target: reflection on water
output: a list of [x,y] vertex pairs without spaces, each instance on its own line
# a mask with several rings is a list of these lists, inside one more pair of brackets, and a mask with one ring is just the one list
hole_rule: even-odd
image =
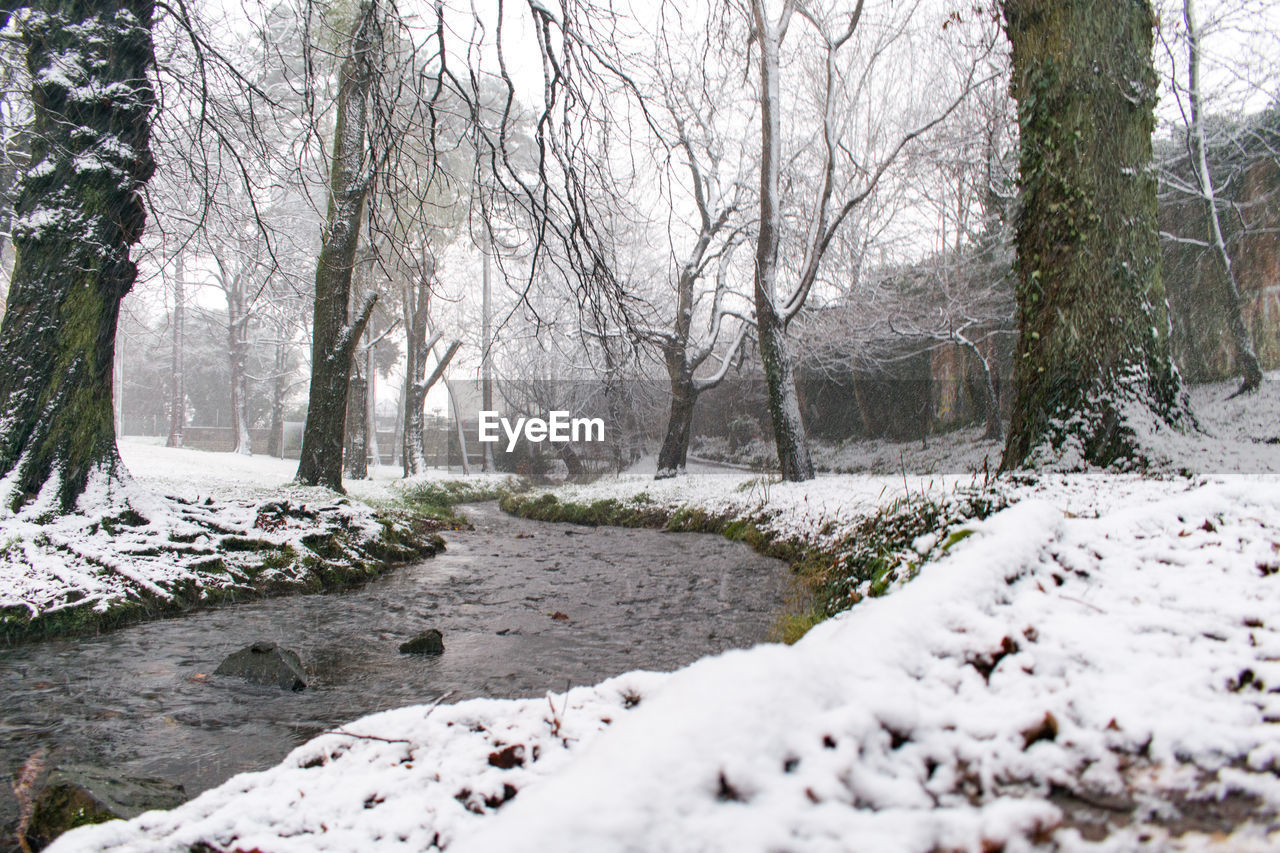
[[[787,582],[785,565],[715,536],[538,523],[507,517],[493,503],[465,508],[477,530],[447,534],[448,551],[346,593],[270,599],[127,628],[98,637],[45,642],[0,652],[0,772],[14,773],[36,748],[46,747],[51,761],[93,764],[181,782],[191,796],[243,771],[265,768],[320,731],[375,711],[433,700],[448,691],[450,698],[531,696],[637,669],[670,670],[707,654],[763,640],[782,599]],[[227,654],[262,638],[299,652],[308,671],[308,689],[296,694],[210,674]],[[398,654],[398,643],[431,626],[443,630],[446,653],[434,658]],[[14,819],[16,806],[7,783],[0,788],[0,826]]]

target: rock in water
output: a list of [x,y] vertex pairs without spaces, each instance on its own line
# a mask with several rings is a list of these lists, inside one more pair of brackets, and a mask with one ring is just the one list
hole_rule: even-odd
[[213,673],[238,677],[257,684],[276,686],[298,692],[306,687],[305,671],[298,655],[292,651],[278,647],[275,643],[260,641],[227,657]]
[[162,780],[145,778],[132,779],[94,767],[68,765],[53,770],[35,798],[26,837],[33,849],[42,849],[62,833],[79,826],[117,819],[130,819],[152,809],[172,809],[187,799],[183,786]]
[[436,629],[429,629],[399,646],[399,652],[406,654],[419,654],[438,655],[444,652],[442,633]]

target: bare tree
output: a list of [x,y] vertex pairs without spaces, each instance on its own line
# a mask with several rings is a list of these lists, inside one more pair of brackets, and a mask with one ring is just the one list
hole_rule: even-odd
[[[758,227],[755,251],[754,289],[756,332],[769,395],[769,407],[783,479],[798,482],[814,477],[795,387],[793,359],[787,339],[787,326],[803,308],[816,282],[829,245],[852,211],[866,199],[909,143],[938,124],[963,100],[974,81],[974,69],[969,69],[957,97],[937,114],[901,135],[885,149],[876,163],[847,163],[847,150],[839,137],[839,108],[846,81],[840,54],[859,31],[865,4],[860,0],[848,15],[835,15],[788,0],[771,16],[765,0],[750,0],[751,39],[755,48],[760,112],[760,182]],[[783,102],[780,85],[782,49],[794,18],[798,16],[811,27],[823,65],[818,73],[819,99],[817,185],[808,210],[794,277],[785,288],[781,286],[780,244],[783,230],[782,170],[786,160],[781,125]],[[870,50],[869,62],[881,58],[888,47]]]
[[[1233,256],[1230,233],[1234,229],[1237,247],[1253,229],[1240,204],[1234,204],[1220,193],[1220,183],[1235,184],[1236,192],[1243,190],[1243,173],[1263,161],[1280,153],[1280,148],[1257,144],[1249,120],[1215,118],[1208,113],[1211,94],[1201,71],[1210,55],[1204,44],[1213,29],[1247,30],[1246,17],[1267,18],[1266,11],[1241,2],[1220,9],[1207,28],[1200,22],[1193,0],[1181,0],[1181,19],[1185,30],[1170,37],[1164,29],[1165,48],[1171,55],[1179,38],[1184,39],[1187,61],[1184,81],[1177,78],[1177,64],[1172,55],[1168,57],[1169,82],[1181,120],[1182,150],[1179,155],[1163,162],[1161,176],[1166,203],[1175,211],[1185,198],[1194,201],[1202,215],[1163,237],[1183,248],[1196,247],[1210,256],[1212,284],[1221,292],[1213,301],[1220,305],[1231,344],[1234,366],[1242,378],[1236,394],[1251,393],[1262,383],[1262,368],[1245,315],[1245,300]],[[1240,57],[1216,57],[1220,79],[1225,71],[1229,82],[1219,84],[1220,94],[1233,100],[1228,110],[1245,112],[1247,101],[1267,92],[1267,82],[1275,83],[1275,71],[1259,75],[1249,65],[1260,58],[1244,48],[1249,40],[1242,37],[1237,47]],[[1212,162],[1224,153],[1235,161],[1226,176]],[[1277,45],[1271,37],[1269,62],[1274,65]],[[1210,324],[1190,323],[1195,328],[1208,328]],[[1217,158],[1210,151],[1216,144]]]
[[927,342],[930,347],[949,344],[961,348],[979,369],[985,420],[985,440],[1002,440],[1001,399],[997,359],[999,338],[1012,334],[1013,300],[1011,246],[997,244],[969,256],[955,255],[917,266],[918,275],[926,279],[922,286],[901,288],[889,307],[888,328],[896,334],[910,340]]
[[254,304],[262,290],[266,266],[258,260],[262,249],[255,232],[233,231],[229,240],[212,235],[211,255],[215,266],[210,276],[226,300],[226,342],[230,371],[230,408],[232,420],[233,453],[251,455],[249,404],[249,381],[250,327],[254,313]]
[[[655,293],[651,298],[659,323],[651,322],[633,330],[637,337],[657,350],[667,376],[670,397],[667,424],[658,454],[657,479],[677,476],[686,466],[695,406],[700,393],[718,385],[742,353],[752,319],[749,297],[735,289],[734,251],[745,243],[753,200],[749,187],[751,158],[733,150],[731,125],[740,113],[731,91],[741,70],[716,59],[716,13],[704,25],[684,34],[661,27],[655,38],[654,60],[646,70],[654,162],[640,167],[657,176],[661,191],[648,214],[660,236],[652,242],[669,247],[663,260],[644,261],[632,276],[636,287],[649,278],[670,281],[670,292]],[[642,255],[649,250],[635,229],[628,230]],[[701,369],[715,361],[710,372]]]
[[[291,387],[293,336],[303,323],[300,295],[307,287],[298,275],[303,263],[314,264],[313,237],[317,220],[305,192],[312,179],[293,154],[305,146],[296,138],[309,112],[303,95],[291,87],[288,69],[303,52],[302,33],[283,6],[259,7],[265,17],[255,28],[223,27],[185,4],[166,7],[158,46],[157,77],[165,102],[157,117],[154,149],[160,166],[147,191],[153,215],[142,258],[161,270],[179,255],[185,265],[172,317],[174,377],[170,416],[179,415],[180,386],[186,374],[185,341],[191,314],[224,323],[234,450],[249,453],[249,403],[253,382],[271,383],[272,391],[270,450],[280,453],[284,395]],[[216,285],[227,306],[226,317],[189,298],[190,283]],[[276,366],[258,365],[264,376],[249,375],[255,349],[254,332],[270,331]]]
[[407,342],[402,441],[402,463],[405,478],[422,473],[426,470],[424,439],[424,409],[427,393],[440,379],[462,344],[458,341],[451,342],[437,361],[435,366],[428,374],[427,365],[431,353],[444,336],[442,331],[429,332],[429,317],[432,281],[435,273],[435,258],[424,254],[416,288],[405,289],[403,299],[404,321],[408,333]]

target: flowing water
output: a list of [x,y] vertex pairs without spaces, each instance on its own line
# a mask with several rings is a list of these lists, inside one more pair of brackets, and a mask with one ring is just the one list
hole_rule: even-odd
[[[504,515],[491,503],[463,508],[476,530],[449,532],[447,551],[347,592],[268,599],[125,628],[108,634],[0,649],[0,774],[15,773],[30,754],[43,747],[50,762],[98,765],[138,777],[158,777],[181,783],[192,796],[240,772],[266,768],[316,733],[373,712],[437,699],[537,696],[636,669],[670,670],[712,653],[763,640],[783,602],[788,582],[785,565],[717,536],[533,522]],[[296,694],[211,674],[226,655],[258,640],[271,640],[300,654],[308,673],[308,689]],[[446,652],[438,657],[400,655],[399,643],[432,626],[443,631]],[[6,783],[0,791],[0,827],[15,819],[16,803]]]

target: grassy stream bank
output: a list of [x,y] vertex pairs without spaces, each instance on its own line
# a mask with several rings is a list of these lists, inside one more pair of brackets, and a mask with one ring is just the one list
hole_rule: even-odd
[[772,509],[765,503],[749,511],[715,511],[695,506],[660,504],[641,491],[627,499],[605,498],[589,502],[575,501],[550,492],[503,492],[499,504],[504,511],[535,520],[593,525],[608,525],[718,534],[745,543],[761,554],[790,562],[796,581],[794,592],[774,630],[775,639],[793,644],[814,625],[870,597],[877,597],[915,576],[924,563],[945,553],[953,544],[968,535],[965,522],[984,518],[1005,505],[998,493],[974,487],[940,496],[909,495],[884,504],[847,526],[830,525],[813,538],[785,532],[786,527],[774,524],[782,510]]

